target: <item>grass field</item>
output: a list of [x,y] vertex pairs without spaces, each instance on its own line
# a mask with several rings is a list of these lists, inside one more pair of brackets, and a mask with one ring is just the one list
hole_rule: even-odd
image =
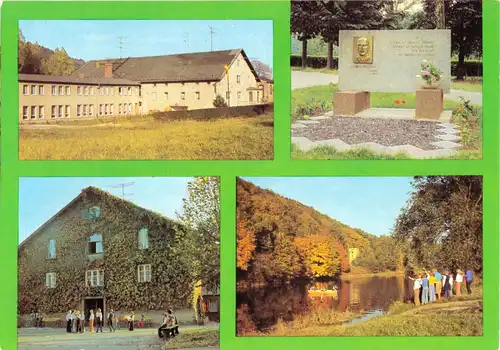
[[271,332],[255,334],[255,335],[274,336],[478,336],[482,335],[483,322],[482,303],[482,287],[476,287],[472,295],[441,300],[435,303],[419,306],[409,303],[395,302],[387,313],[381,316],[372,318],[366,321],[352,324],[341,324],[352,320],[357,314],[343,313],[331,310],[328,317],[324,316],[320,317],[316,315],[307,316],[303,320],[300,316],[290,323],[279,322]]
[[482,77],[469,77],[464,81],[456,81],[452,78],[451,87],[452,89],[465,91],[476,92],[482,92]]
[[[329,102],[333,100],[333,95],[338,89],[338,85],[330,84],[297,89],[292,89],[292,119],[296,118],[295,112],[297,105],[307,105],[313,99],[317,102],[327,101]],[[371,93],[370,96],[371,107],[376,108],[401,108],[412,109],[416,108],[416,93]],[[460,106],[460,102],[449,100],[444,100],[444,108],[447,110],[453,110]],[[400,103],[404,100],[404,104]]]
[[186,159],[207,160],[266,160],[273,159],[273,115],[267,115],[261,117],[220,119],[209,121],[186,120],[182,121],[160,121],[150,117],[118,121],[111,123],[97,122],[85,125],[58,125],[48,128],[20,129],[19,160],[94,160],[161,159],[182,160]]
[[184,331],[176,337],[168,342],[165,349],[189,349],[193,348],[214,347],[219,346],[220,333],[218,329],[190,329]]

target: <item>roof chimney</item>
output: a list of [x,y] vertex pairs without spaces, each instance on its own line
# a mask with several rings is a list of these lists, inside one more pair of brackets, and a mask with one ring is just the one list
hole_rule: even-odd
[[104,77],[107,78],[112,78],[113,76],[113,64],[108,62],[105,63],[104,72]]

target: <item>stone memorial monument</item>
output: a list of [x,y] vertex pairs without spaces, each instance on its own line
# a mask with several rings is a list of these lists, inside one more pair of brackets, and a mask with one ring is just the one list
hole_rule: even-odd
[[[449,92],[451,76],[451,30],[374,30],[364,31],[360,30],[348,31],[341,30],[339,34],[339,45],[340,49],[338,70],[339,78],[339,90],[334,97],[334,112],[336,116],[353,116],[362,111],[370,108],[370,92],[376,92],[416,93],[416,105],[415,118],[438,119],[443,111],[443,94]],[[416,77],[420,73],[421,63],[425,60],[430,63],[441,71],[443,75],[437,86],[428,86],[422,79]]]

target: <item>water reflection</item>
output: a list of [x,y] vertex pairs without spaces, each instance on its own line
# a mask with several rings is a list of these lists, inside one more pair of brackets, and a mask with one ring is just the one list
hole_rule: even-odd
[[[286,321],[291,321],[297,315],[325,308],[343,312],[347,311],[360,312],[368,316],[377,315],[388,309],[393,301],[405,301],[412,298],[411,281],[404,279],[404,276],[395,276],[393,277],[373,277],[360,279],[344,280],[337,282],[317,282],[313,284],[299,283],[278,287],[258,288],[237,292],[237,327],[239,332],[255,330],[263,331],[276,324],[280,318]],[[309,289],[331,291],[338,287],[338,292],[322,293],[308,293]]]

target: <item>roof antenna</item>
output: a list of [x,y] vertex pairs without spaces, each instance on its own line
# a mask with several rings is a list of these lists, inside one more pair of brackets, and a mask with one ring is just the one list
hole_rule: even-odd
[[119,45],[118,46],[120,50],[120,59],[122,59],[124,48],[124,40],[128,38],[126,37],[120,36],[119,38],[118,36],[118,41]]
[[210,32],[210,51],[213,51],[213,39],[214,35],[220,34],[217,31],[217,29],[211,26],[209,26]]
[[122,199],[126,199],[127,196],[131,196],[134,194],[132,193],[125,193],[125,188],[128,187],[129,187],[136,183],[134,182],[129,182],[125,183],[121,183],[116,185],[111,186],[107,186],[107,187],[114,188],[121,188],[121,197]]

